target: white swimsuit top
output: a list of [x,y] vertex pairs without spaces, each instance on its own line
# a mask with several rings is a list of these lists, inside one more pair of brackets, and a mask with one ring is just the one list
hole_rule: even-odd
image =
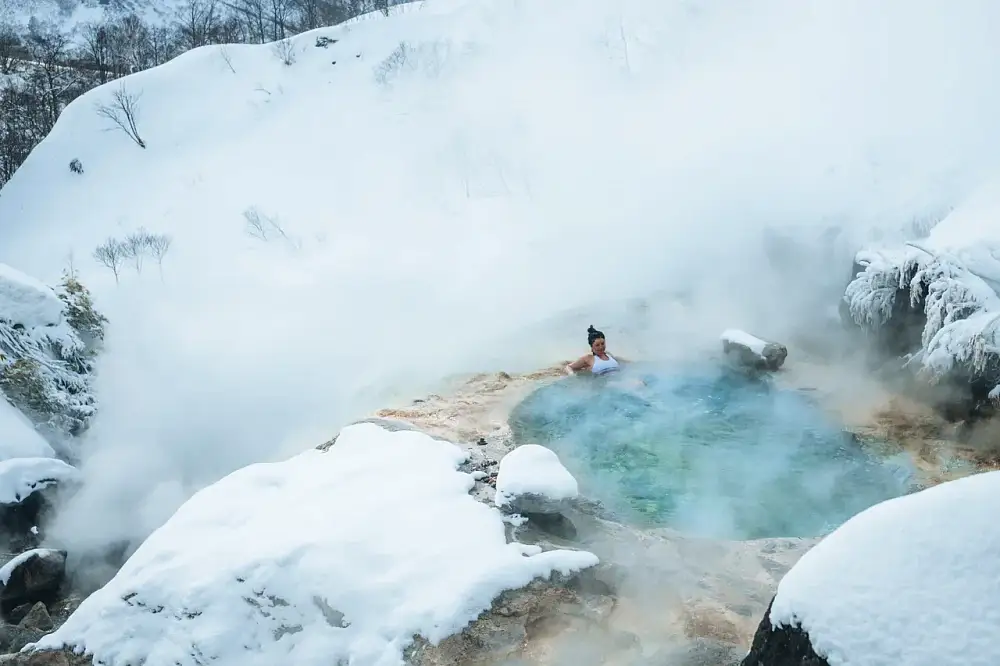
[[619,363],[609,354],[607,353],[608,359],[604,360],[595,355],[594,358],[594,363],[592,367],[592,373],[596,375],[602,375],[619,369]]

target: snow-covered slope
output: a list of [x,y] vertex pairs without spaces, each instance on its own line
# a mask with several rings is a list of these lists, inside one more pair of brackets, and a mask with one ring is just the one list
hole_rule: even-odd
[[799,625],[807,631],[814,650],[832,666],[888,666],[895,663],[910,666],[984,666],[1000,663],[995,599],[1000,595],[1000,531],[996,526],[995,508],[1000,498],[1000,472],[988,472],[940,485],[914,494],[883,502],[855,516],[805,554],[781,581],[771,609],[771,625]]
[[208,661],[219,666],[354,664],[396,666],[415,634],[436,642],[460,630],[490,606],[494,596],[556,571],[567,575],[598,563],[591,553],[567,550],[541,551],[536,547],[507,542],[501,513],[469,496],[474,476],[455,470],[468,455],[456,446],[413,431],[390,432],[370,423],[345,427],[330,451],[309,450],[284,462],[249,466],[196,494],[141,546],[109,584],[87,599],[63,627],[37,644],[42,647],[70,646],[93,655],[102,664],[143,662],[147,666],[193,666]]
[[[428,0],[385,19],[377,16],[295,38],[292,59],[270,45],[201,49],[78,98],[0,194],[0,259],[51,282],[71,257],[111,322],[98,386],[102,405],[83,468],[92,481],[65,528],[91,537],[111,528],[140,533],[161,523],[194,490],[245,463],[278,457],[326,439],[338,425],[401,394],[423,391],[450,372],[534,368],[584,352],[586,325],[629,299],[655,291],[687,296],[681,317],[643,309],[644,328],[616,315],[605,329],[617,347],[643,346],[647,354],[716,346],[716,334],[734,321],[769,338],[782,339],[801,313],[815,311],[821,289],[838,288],[857,241],[875,229],[890,238],[913,217],[952,203],[1000,157],[1000,93],[993,84],[1000,45],[990,27],[1000,24],[1000,4],[984,0],[945,5],[935,1],[690,3],[679,0]],[[124,264],[120,283],[90,256],[109,236],[121,239],[141,228],[173,237],[162,263]],[[136,122],[145,150],[99,113],[121,84],[139,99]],[[80,158],[83,175],[66,167]]]

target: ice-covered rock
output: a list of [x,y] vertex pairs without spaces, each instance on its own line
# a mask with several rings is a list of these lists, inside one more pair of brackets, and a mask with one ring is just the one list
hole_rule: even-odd
[[547,551],[507,541],[501,512],[469,496],[475,478],[458,470],[468,455],[457,446],[408,429],[392,432],[369,422],[346,427],[327,451],[312,449],[283,462],[250,465],[193,495],[166,523],[147,538],[108,584],[88,598],[60,629],[35,644],[40,650],[78,649],[105,663],[129,663],[141,658],[146,666],[189,666],[209,660],[218,666],[245,666],[293,663],[305,666],[334,663],[397,664],[416,635],[434,643],[459,632],[489,608],[499,594],[554,575],[568,576],[598,564],[596,555],[566,548]]
[[774,371],[780,369],[787,357],[787,348],[780,343],[764,340],[739,329],[727,329],[721,336],[723,351],[730,360],[741,366],[752,369]]
[[1000,500],[1000,471],[967,477],[875,505],[852,518],[806,553],[781,580],[776,595],[755,636],[744,666],[835,666],[839,665],[978,666],[1000,663],[1000,644],[995,600],[1000,596],[1000,531],[997,527],[995,508]]
[[563,465],[554,451],[539,445],[525,444],[509,452],[501,459],[497,476],[495,502],[497,506],[516,513],[539,514],[560,514],[569,502],[577,498],[579,491],[577,481]]

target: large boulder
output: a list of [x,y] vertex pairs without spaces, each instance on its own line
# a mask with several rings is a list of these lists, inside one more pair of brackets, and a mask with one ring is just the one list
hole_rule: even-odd
[[996,601],[1000,596],[1000,537],[995,508],[1000,502],[1000,471],[971,476],[878,504],[853,517],[807,552],[782,579],[771,604],[759,626],[742,666],[845,666],[905,664],[909,666],[970,666],[1000,663]]
[[780,343],[764,340],[739,329],[727,329],[721,336],[723,352],[732,363],[740,367],[753,370],[775,371],[781,368],[787,358],[788,352],[786,347]]
[[51,602],[57,600],[65,577],[67,551],[43,548],[30,550],[16,556],[0,568],[0,611],[6,617],[16,608],[24,604],[33,604],[37,602]]

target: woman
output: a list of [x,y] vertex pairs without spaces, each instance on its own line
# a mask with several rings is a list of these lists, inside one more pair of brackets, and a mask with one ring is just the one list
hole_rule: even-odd
[[596,329],[591,325],[588,329],[588,343],[592,351],[565,367],[566,372],[571,375],[579,371],[588,370],[595,375],[601,375],[620,370],[620,363],[606,351],[606,340],[604,334]]

